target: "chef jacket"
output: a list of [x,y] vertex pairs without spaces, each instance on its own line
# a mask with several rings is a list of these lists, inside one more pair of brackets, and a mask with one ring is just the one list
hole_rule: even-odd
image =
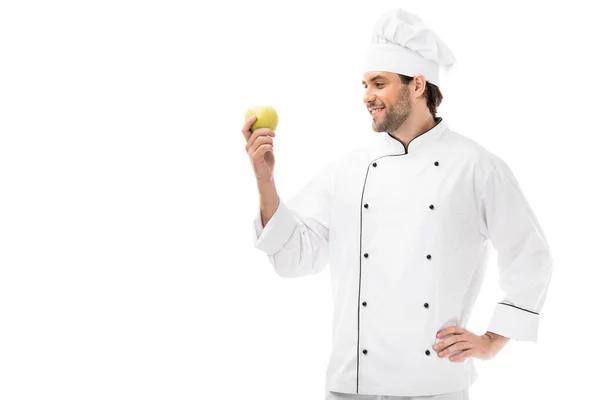
[[498,254],[499,285],[505,295],[495,308],[487,330],[515,340],[536,342],[540,311],[545,301],[552,270],[552,256],[542,229],[507,164],[475,141],[449,129],[445,121],[437,117],[435,126],[412,139],[407,146],[387,132],[370,132],[370,139],[331,159],[293,198],[280,201],[276,212],[263,228],[260,210],[252,222],[255,247],[268,255],[269,262],[279,276],[289,278],[317,274],[329,264],[333,299],[332,347],[327,370],[325,390],[368,395],[416,396],[433,395],[463,390],[478,378],[472,357],[459,362],[439,357],[431,346],[448,338],[436,338],[437,331],[448,326],[466,326],[482,284],[491,242]]

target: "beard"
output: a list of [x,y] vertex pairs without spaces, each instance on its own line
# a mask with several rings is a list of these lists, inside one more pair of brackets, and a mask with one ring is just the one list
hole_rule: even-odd
[[384,110],[384,115],[378,120],[373,120],[373,130],[376,132],[395,132],[407,120],[410,115],[411,107],[409,96],[409,90],[407,86],[404,86],[400,98],[390,107],[386,107]]

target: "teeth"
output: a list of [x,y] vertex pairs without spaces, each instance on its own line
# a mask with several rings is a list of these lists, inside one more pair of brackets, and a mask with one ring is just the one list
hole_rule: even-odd
[[373,114],[381,110],[383,108],[379,108],[377,109],[373,109],[371,110],[371,114]]

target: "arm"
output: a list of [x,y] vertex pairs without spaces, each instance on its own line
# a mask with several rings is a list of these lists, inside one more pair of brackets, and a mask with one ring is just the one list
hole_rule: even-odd
[[498,254],[499,284],[506,296],[497,304],[486,333],[489,337],[506,341],[510,338],[520,340],[536,342],[539,323],[539,313],[545,301],[552,272],[553,259],[547,241],[537,220],[522,192],[515,177],[507,165],[500,158],[495,156],[493,167],[481,190],[480,206],[481,220],[480,229],[483,235],[490,239]]
[[[269,193],[269,188],[261,193],[261,210],[257,214],[254,219],[253,230],[255,247],[267,254],[270,262],[278,275],[290,278],[315,274],[323,270],[329,261],[329,220],[332,194],[331,189],[331,166],[327,164],[293,197],[285,202],[277,196],[278,200],[276,204],[271,191],[271,201],[262,199],[263,194]],[[270,215],[272,208],[275,212]]]
[[258,188],[260,199],[261,230],[268,222],[272,217],[276,211],[279,205],[280,199],[277,192],[275,184],[273,180],[267,182],[257,181]]

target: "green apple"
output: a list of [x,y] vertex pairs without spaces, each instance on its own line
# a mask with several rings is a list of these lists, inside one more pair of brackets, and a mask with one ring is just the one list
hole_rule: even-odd
[[256,115],[257,118],[250,128],[252,132],[257,129],[262,128],[268,128],[275,132],[278,122],[278,114],[272,106],[266,105],[261,106],[256,106],[248,108],[245,115],[245,120],[249,119],[252,115]]

